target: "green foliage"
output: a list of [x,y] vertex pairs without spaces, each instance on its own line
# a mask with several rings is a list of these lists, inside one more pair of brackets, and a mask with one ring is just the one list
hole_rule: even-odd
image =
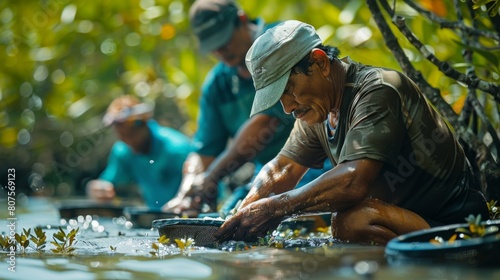
[[469,226],[468,228],[460,228],[456,229],[456,232],[460,233],[459,237],[463,239],[479,238],[487,236],[491,234],[497,233],[499,229],[497,226],[487,226],[481,222],[481,215],[479,214],[475,216],[471,214],[465,220],[468,222]]
[[151,247],[153,250],[149,252],[152,256],[161,257],[163,256],[161,252],[161,250],[163,247],[163,245],[168,244],[170,241],[170,239],[165,236],[167,235],[163,235],[158,238],[157,242],[153,242],[151,245]]
[[181,253],[185,254],[189,254],[190,251],[194,245],[195,244],[194,239],[185,237],[186,238],[176,239],[174,240],[181,252]]
[[487,11],[491,17],[494,17],[498,15],[498,12],[500,8],[500,0],[473,0],[473,9],[481,9],[481,7],[486,5],[489,3],[491,3],[490,7],[487,10]]
[[30,237],[31,242],[35,245],[35,250],[40,253],[41,252],[45,249],[47,241],[45,240],[47,239],[46,234],[42,229],[41,227],[35,227],[34,230],[35,235],[31,234]]
[[16,240],[18,245],[19,245],[22,252],[25,252],[30,243],[29,236],[30,238],[31,229],[25,230],[27,229],[23,229],[23,233],[20,234],[16,233],[15,236],[15,240]]
[[495,200],[489,200],[491,201],[487,202],[487,206],[490,214],[490,218],[493,219],[497,219],[499,216],[499,210],[497,206],[496,207],[497,201]]
[[486,226],[481,220],[481,215],[479,214],[476,216],[472,215],[472,214],[465,218],[468,224],[467,228],[460,227],[455,230],[458,234],[453,234],[448,240],[444,240],[441,236],[437,236],[429,241],[430,243],[438,245],[445,244],[445,243],[449,244],[453,244],[457,239],[461,239],[466,240],[474,238],[483,238],[492,234],[495,234],[499,232],[499,228],[494,225]]
[[73,246],[77,243],[76,238],[76,236],[79,230],[79,228],[73,229],[67,233],[60,227],[58,232],[53,234],[53,240],[51,243],[57,248],[51,249],[53,253],[67,255],[71,255],[75,249]]
[[4,237],[4,235],[0,235],[0,248],[3,250],[7,250],[10,246],[9,240],[10,240],[9,236],[5,235]]

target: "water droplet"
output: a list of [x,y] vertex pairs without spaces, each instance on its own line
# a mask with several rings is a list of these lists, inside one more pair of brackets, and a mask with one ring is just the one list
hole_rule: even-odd
[[132,228],[133,224],[129,221],[128,220],[125,224],[125,227],[128,229]]

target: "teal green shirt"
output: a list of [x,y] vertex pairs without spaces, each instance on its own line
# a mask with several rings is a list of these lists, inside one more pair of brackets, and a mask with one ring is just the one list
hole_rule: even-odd
[[171,128],[159,126],[155,121],[151,120],[146,123],[151,131],[152,141],[151,148],[148,154],[135,154],[132,149],[122,141],[117,141],[112,148],[108,160],[107,166],[100,176],[100,179],[111,182],[117,187],[132,183],[136,183],[140,188],[145,203],[151,210],[159,210],[163,204],[167,202],[174,197],[177,192],[182,179],[182,166],[188,154],[193,150],[190,139],[181,133]]
[[[225,150],[229,139],[234,138],[238,130],[249,118],[255,94],[255,89],[251,78],[243,78],[239,76],[236,67],[229,67],[222,63],[218,63],[207,75],[202,87],[202,94],[200,102],[200,113],[198,119],[198,129],[194,137],[196,152],[202,155],[216,157]],[[259,163],[264,164],[276,156],[286,141],[289,134],[293,127],[295,121],[291,116],[284,114],[279,102],[274,107],[264,112],[264,114],[276,117],[281,120],[281,124],[275,132],[264,149],[258,152],[256,160]],[[275,25],[268,25],[264,26],[263,21],[258,19],[255,23],[261,27],[261,32]],[[248,153],[255,153],[255,151],[244,151]],[[260,137],[271,137],[267,134]]]

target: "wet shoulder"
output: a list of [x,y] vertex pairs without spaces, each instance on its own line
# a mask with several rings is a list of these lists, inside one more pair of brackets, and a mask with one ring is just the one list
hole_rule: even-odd
[[110,156],[118,158],[129,158],[132,153],[132,151],[129,147],[129,146],[122,141],[118,140],[113,145],[110,152]]
[[156,135],[158,135],[160,139],[175,146],[181,147],[185,146],[186,147],[191,145],[191,141],[189,137],[177,130],[173,128],[161,126],[159,126],[156,132]]
[[382,85],[388,86],[395,89],[399,89],[403,86],[407,86],[409,82],[409,78],[402,73],[396,70],[382,67],[365,66],[360,68],[357,76],[356,83],[360,84],[378,86]]

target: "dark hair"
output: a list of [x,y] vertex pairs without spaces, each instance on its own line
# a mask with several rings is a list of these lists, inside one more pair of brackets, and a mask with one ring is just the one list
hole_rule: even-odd
[[[301,74],[311,75],[310,68],[311,67],[313,63],[310,59],[310,55],[309,53],[301,59],[298,63],[293,66],[291,70],[291,74],[296,74],[303,73]],[[336,47],[327,45],[320,44],[314,48],[317,48],[324,51],[327,55],[331,63],[332,62],[340,56],[340,50]]]

